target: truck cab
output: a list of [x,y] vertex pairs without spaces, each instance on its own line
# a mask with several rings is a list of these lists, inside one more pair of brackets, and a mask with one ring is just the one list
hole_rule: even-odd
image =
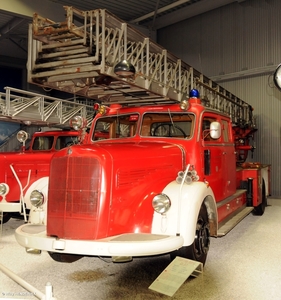
[[29,146],[26,148],[26,144],[29,137],[25,131],[21,130],[17,134],[18,141],[22,144],[19,152],[4,152],[0,153],[1,168],[0,177],[0,209],[3,213],[3,223],[7,222],[11,216],[23,215],[26,221],[28,220],[26,215],[32,206],[29,198],[30,190],[40,186],[40,189],[45,190],[48,184],[49,168],[50,160],[53,154],[65,147],[78,143],[78,132],[66,130],[58,130],[35,132],[32,136]]

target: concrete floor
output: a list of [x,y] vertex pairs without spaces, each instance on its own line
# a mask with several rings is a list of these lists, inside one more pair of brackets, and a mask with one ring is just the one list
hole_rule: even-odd
[[[101,300],[119,299],[126,300],[163,300],[167,299],[222,300],[228,299],[233,300],[276,300],[281,300],[281,199],[269,199],[265,213],[261,217],[250,214],[231,231],[225,237],[211,240],[211,246],[203,274],[196,278],[188,278],[172,298],[148,289],[150,285],[166,267],[170,263],[168,255],[151,258],[134,259],[131,263],[113,264],[108,260],[104,261],[98,258],[85,258],[70,264],[55,263],[46,252],[38,256],[27,254],[23,248],[16,243],[13,232],[24,221],[13,219],[3,225],[2,236],[0,240],[0,263],[21,277],[30,284],[44,293],[46,283],[50,282],[53,287],[54,297],[58,300],[86,299]],[[0,269],[0,299],[37,299],[6,275]]]

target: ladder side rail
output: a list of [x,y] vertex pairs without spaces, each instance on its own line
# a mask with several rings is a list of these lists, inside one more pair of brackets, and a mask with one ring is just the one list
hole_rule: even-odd
[[244,103],[248,106],[244,101],[241,103],[242,100],[238,99],[241,101],[236,100],[236,101],[223,94],[217,89],[215,89],[208,84],[204,83],[202,79],[202,74],[201,77],[196,80],[197,86],[200,91],[201,96],[203,99],[206,94],[207,96],[207,90],[213,91],[215,96],[215,98],[214,99],[210,101],[210,107],[216,110],[223,111],[221,108],[219,102],[220,104],[221,99],[223,99],[233,104],[234,108],[232,119],[235,123],[239,123],[239,121],[241,118],[241,109],[243,109],[243,105]]
[[[59,37],[58,33],[68,31],[78,37],[78,40],[73,39],[72,41],[66,39],[65,43],[66,47],[69,45],[82,44],[86,46],[86,42],[90,35],[87,30],[91,31],[92,29],[91,23],[92,21],[85,12],[80,11],[71,7],[66,7],[67,11],[66,21],[54,24],[44,20],[40,17],[34,18],[33,26],[38,29],[37,31],[33,30],[34,34],[31,39],[35,45],[39,39],[41,48],[46,49],[48,48],[53,49],[58,46],[61,50],[64,43],[57,43],[53,37],[52,39],[52,35]],[[98,55],[98,52],[91,49],[88,44],[87,52],[96,52],[95,56],[92,55],[87,58],[79,56],[67,59],[67,66],[64,65],[65,62],[60,62],[61,53],[57,50],[57,60],[48,63],[36,64],[36,60],[32,59],[35,63],[31,66],[33,73],[35,69],[48,68],[35,74],[30,73],[29,82],[33,82],[32,79],[48,77],[48,81],[53,82],[59,79],[57,78],[49,78],[52,76],[60,76],[67,77],[66,73],[71,76],[76,73],[84,74],[95,69],[93,65],[97,59]],[[51,67],[56,67],[56,70],[50,71]],[[74,12],[75,14],[75,25],[74,22]],[[39,53],[39,49],[37,49],[37,54]],[[90,19],[89,24],[86,22]],[[51,29],[47,27],[51,25]],[[63,68],[59,69],[61,65]],[[90,38],[93,38],[92,34]]]
[[69,6],[63,6],[66,10],[66,25],[67,23],[66,29],[73,33],[77,36],[80,36],[83,40],[83,44],[86,45],[87,37],[87,20],[88,12],[86,11],[82,11],[76,8]]
[[179,68],[180,64],[179,61],[180,61],[179,59],[173,67],[171,67],[169,66],[166,60],[166,63],[165,61],[166,76],[165,80],[163,81],[165,88],[165,95],[167,95],[169,91],[170,88],[172,88],[174,92],[179,92],[177,79],[180,75],[180,71]]
[[[99,35],[96,37],[100,36],[101,38],[101,47],[100,45],[101,53],[101,59],[100,63],[101,67],[101,73],[103,73],[105,72],[106,58],[106,49],[104,46],[106,45],[105,40],[106,36],[105,17],[105,10],[101,10],[100,12],[101,16],[101,22],[100,20],[101,26],[101,35]],[[100,43],[98,39],[95,44]],[[97,22],[96,27],[99,27],[99,23],[98,24]]]
[[[241,99],[233,95],[228,91],[202,74],[198,76],[197,80],[197,84],[203,86],[203,88],[198,90],[200,90],[201,97],[205,97],[206,89],[213,89],[219,96],[216,101],[210,104],[213,108],[221,110],[219,103],[218,105],[218,101],[222,101],[222,99],[226,99],[224,101],[230,102],[232,103],[234,108],[235,108],[232,112],[232,119],[237,123],[247,123],[247,124],[252,122],[251,119],[251,106],[247,103]],[[223,107],[222,110],[223,112]]]
[[60,101],[55,101],[50,103],[46,102],[45,101],[44,97],[42,97],[40,102],[41,104],[39,110],[39,112],[41,116],[42,121],[47,121],[53,114],[55,110],[56,110],[60,103]]
[[[35,26],[37,25],[29,24],[28,29],[28,50],[27,65],[27,81],[30,82],[32,81],[31,76],[34,64],[34,53],[36,53],[36,51],[34,51],[34,47],[35,43],[34,44],[32,37],[33,33],[32,29],[34,25]],[[34,20],[33,18],[33,22],[34,24]]]
[[[208,78],[170,53],[159,45],[150,40],[141,33],[132,27],[105,10],[97,10],[85,12],[67,6],[67,22],[62,22],[58,25],[50,22],[46,22],[46,28],[38,26],[39,36],[33,37],[43,40],[42,33],[53,34],[67,30],[84,39],[84,46],[87,44],[89,52],[94,51],[97,57],[94,63],[94,67],[87,65],[88,61],[85,61],[86,65],[82,65],[77,74],[77,80],[86,76],[91,71],[96,71],[96,75],[92,73],[95,78],[98,78],[99,70],[102,75],[113,77],[114,86],[121,91],[119,93],[125,93],[122,83],[145,89],[164,99],[178,101],[188,96],[188,91],[193,88],[198,88],[202,98],[206,99],[211,98],[208,102],[211,107],[226,113],[230,112],[235,121],[249,122],[250,117],[249,110],[250,106],[240,99],[233,96],[222,87],[213,82]],[[114,67],[120,60],[129,59],[133,62],[136,69],[136,78],[124,79],[118,78],[114,73]],[[67,80],[67,76],[69,76],[69,83],[74,82],[75,64],[73,68],[59,69],[59,71],[50,71],[40,74],[35,74],[32,79],[47,77],[49,82],[59,81],[59,76]],[[110,89],[103,89],[94,86],[88,91],[99,97],[99,93],[105,94],[109,93]],[[72,15],[78,15],[80,22],[75,19]],[[111,91],[116,95],[116,90],[114,87]],[[44,26],[44,21],[38,18]],[[59,73],[63,71],[63,75]]]
[[7,115],[6,102],[6,93],[0,92],[0,114],[4,115],[5,116]]
[[21,112],[26,111],[29,107],[33,107],[38,101],[38,97],[32,98],[30,98],[18,97],[13,100],[11,108],[11,112],[12,111],[14,112],[10,114],[12,115],[10,116],[14,117],[21,113]]
[[61,124],[65,124],[68,121],[73,117],[79,114],[80,115],[84,118],[86,117],[85,114],[85,110],[81,107],[77,106],[79,107],[75,107],[65,110],[66,111],[62,112],[61,119]]
[[147,90],[149,89],[149,81],[148,83],[149,72],[150,58],[148,54],[149,52],[149,45],[150,39],[148,38],[144,38],[143,42],[139,41],[135,43],[135,48],[132,52],[130,56],[132,63],[136,68],[137,72],[136,71],[135,81],[136,85],[137,85]]
[[11,89],[7,88],[9,89],[6,89],[6,112],[8,116],[10,116],[11,102]]
[[[172,79],[172,76],[175,74],[170,74],[172,70],[168,67],[167,56],[167,49],[163,50],[164,57],[163,58],[163,62],[164,65],[161,73],[161,70],[159,70],[160,75],[159,80],[159,85],[162,89],[162,95],[167,96],[167,94],[169,90],[169,86]],[[174,71],[173,73],[175,73]]]
[[[85,18],[85,29],[83,30],[87,31],[87,24],[86,20],[89,20],[89,38],[88,36],[89,40],[89,52],[87,53],[92,54],[94,34],[93,33],[93,18],[94,20],[93,13],[95,12],[91,11],[88,14],[87,18]],[[85,43],[86,45],[86,40]]]
[[[54,115],[55,110],[61,124],[64,124],[66,119],[64,111],[77,111],[81,110],[83,113],[83,117],[86,117],[86,114],[93,115],[93,110],[91,105],[76,102],[42,95],[36,93],[30,92],[8,87],[5,87],[6,91],[6,99],[8,99],[7,103],[10,103],[12,98],[13,106],[14,110],[15,108],[15,113],[12,114],[13,117],[17,115],[21,112],[32,106],[36,108],[37,106],[38,114],[37,120],[46,121]],[[22,95],[20,96],[11,94],[11,90],[12,91]],[[9,114],[11,114],[11,109],[9,109]]]
[[[71,104],[75,104],[75,102],[63,99],[58,98],[45,95],[44,95],[37,93],[24,90],[21,90],[16,88],[8,87],[3,88],[7,91],[7,90],[10,92],[15,92],[15,93],[27,96],[36,97],[40,97],[44,96],[44,98],[50,101],[60,101],[67,104],[67,103]],[[89,108],[93,108],[91,106],[84,104],[79,104],[82,106],[88,106]],[[12,97],[18,97],[17,95],[13,95],[10,93]]]

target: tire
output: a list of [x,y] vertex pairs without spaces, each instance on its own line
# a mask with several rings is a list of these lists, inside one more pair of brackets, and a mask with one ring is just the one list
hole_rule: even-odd
[[206,207],[203,203],[199,212],[196,227],[195,238],[193,243],[189,246],[184,246],[178,250],[174,251],[170,254],[172,260],[177,256],[192,260],[199,261],[204,265],[205,264],[210,245],[210,236],[209,221]]
[[84,256],[72,254],[65,254],[53,252],[48,252],[51,258],[55,261],[65,263],[71,263],[76,261],[82,258]]
[[263,180],[262,187],[262,203],[260,203],[256,208],[255,206],[253,213],[255,214],[253,215],[262,216],[264,214],[265,208],[267,205],[267,200],[265,188],[265,184]]
[[3,212],[3,219],[1,220],[0,218],[0,225],[2,222],[3,220],[3,224],[9,221],[11,217],[11,214],[7,212]]

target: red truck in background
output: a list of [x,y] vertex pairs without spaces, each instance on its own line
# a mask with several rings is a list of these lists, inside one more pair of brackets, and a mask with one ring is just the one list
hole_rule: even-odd
[[[264,213],[270,188],[270,165],[247,162],[248,152],[255,149],[250,143],[256,130],[252,106],[217,84],[105,10],[99,10],[82,12],[72,7],[66,7],[66,21],[58,23],[35,14],[33,24],[30,28],[30,45],[28,63],[28,82],[48,88],[53,88],[82,95],[97,100],[96,111],[86,143],[67,147],[53,154],[51,161],[48,191],[47,215],[44,224],[39,225],[28,223],[17,228],[15,235],[18,243],[30,252],[47,251],[55,261],[70,262],[85,256],[111,256],[113,261],[128,261],[135,257],[156,255],[169,253],[172,258],[179,256],[205,263],[210,245],[211,237],[223,236],[252,211],[259,216]],[[38,188],[31,193],[32,202],[43,203],[46,195]]]
[[[63,148],[78,143],[78,132],[73,130],[59,130],[36,132],[33,135],[28,149],[26,149],[25,144],[28,138],[28,134],[24,131],[20,130],[17,134],[18,141],[22,143],[20,152],[0,152],[1,167],[0,178],[0,210],[3,214],[3,223],[7,222],[12,215],[20,214],[24,216],[25,221],[27,221],[27,215],[32,206],[30,199],[30,191],[38,188],[44,192],[47,188],[48,184],[49,168],[50,161],[53,154]],[[40,205],[36,209],[43,212],[44,208]],[[43,218],[42,212],[41,217]]]

